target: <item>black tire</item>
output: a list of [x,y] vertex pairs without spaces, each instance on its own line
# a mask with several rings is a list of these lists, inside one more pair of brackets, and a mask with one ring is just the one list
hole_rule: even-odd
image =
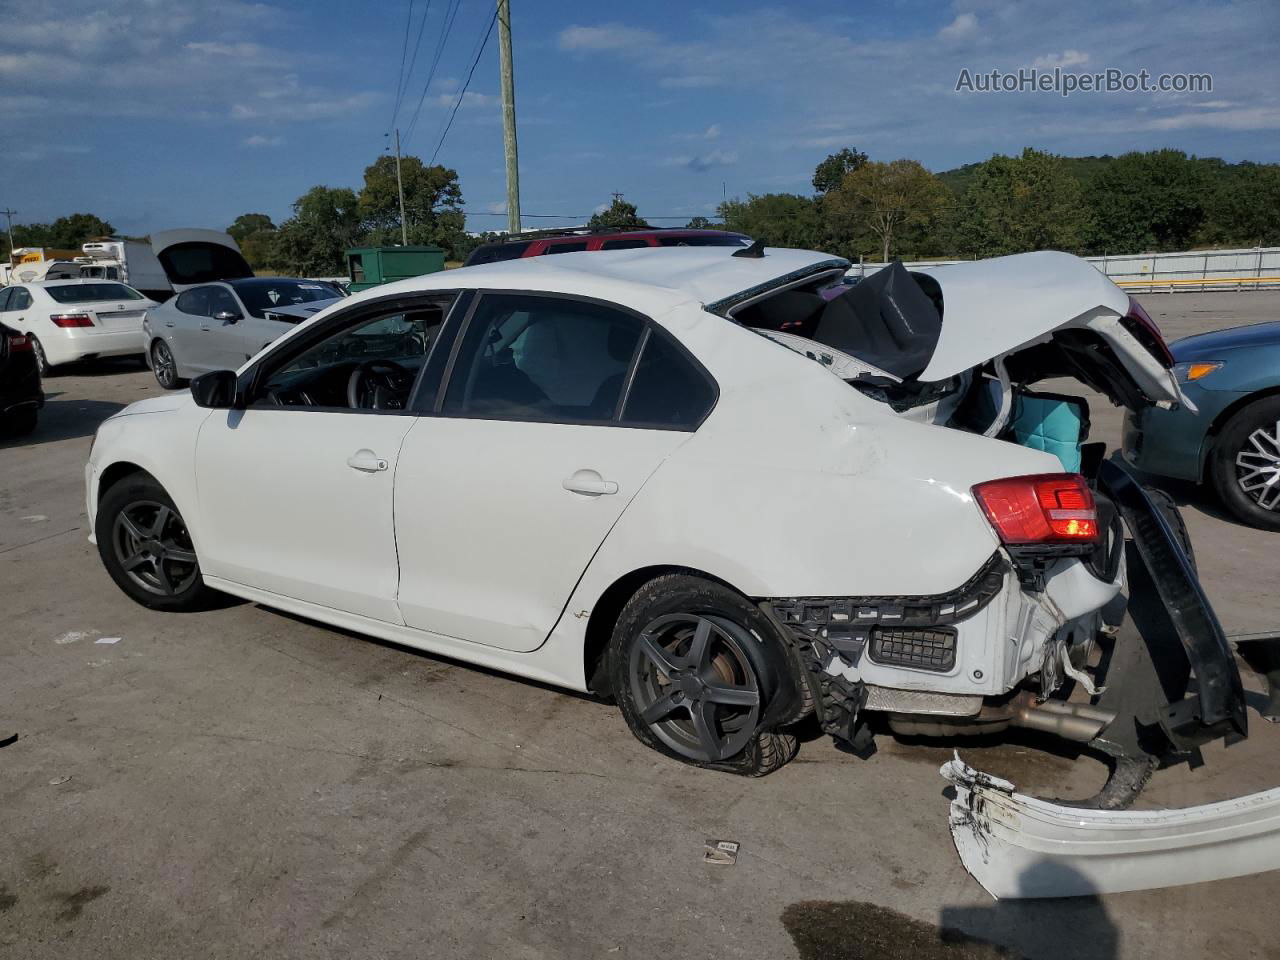
[[[1208,466],[1209,479],[1219,499],[1232,514],[1248,525],[1267,530],[1280,530],[1280,473],[1270,474],[1271,469],[1280,471],[1280,463],[1272,458],[1280,456],[1280,397],[1269,397],[1254,402],[1236,413],[1224,426],[1215,441]],[[1261,485],[1269,476],[1278,478],[1268,486]],[[1247,491],[1241,484],[1254,485]]]
[[158,383],[164,390],[175,390],[186,386],[188,381],[177,375],[176,361],[169,346],[162,339],[157,339],[151,346],[151,368]]
[[749,776],[762,776],[777,770],[797,754],[798,738],[777,728],[795,716],[802,702],[793,658],[771,622],[752,602],[724,586],[695,576],[673,574],[651,579],[631,597],[618,618],[608,649],[608,667],[618,705],[634,736],[652,749],[684,763]]
[[158,482],[147,474],[137,473],[128,476],[109,488],[102,496],[95,524],[95,532],[100,556],[109,574],[122,591],[140,604],[151,609],[173,611],[191,611],[207,608],[216,598],[216,593],[204,585],[196,555],[182,518],[172,500]]
[[22,437],[30,435],[36,428],[38,420],[38,409],[34,407],[29,407],[12,412],[3,419],[3,429],[10,437]]
[[44,379],[55,375],[57,371],[47,360],[47,356],[43,347],[39,340],[34,336],[30,336],[29,338],[35,357],[40,377]]

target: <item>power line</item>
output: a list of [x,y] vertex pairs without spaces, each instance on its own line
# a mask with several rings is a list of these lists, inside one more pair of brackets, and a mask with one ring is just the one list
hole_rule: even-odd
[[413,51],[409,61],[409,66],[404,79],[404,91],[407,92],[409,84],[411,78],[415,67],[422,38],[430,11],[431,5],[431,0],[427,0],[417,34],[415,40]]
[[407,144],[416,129],[416,123],[426,97],[439,65],[443,51],[453,28],[462,0],[450,0],[450,5],[446,7],[441,35],[437,42],[434,56],[421,92],[419,99],[407,128],[404,140]]
[[402,55],[399,68],[396,92],[393,109],[393,115],[390,125],[394,127],[400,104],[405,83],[404,68],[405,66],[409,35],[412,23],[414,0],[409,0],[407,17],[402,46]]
[[437,156],[452,125],[453,121],[460,106],[492,32],[497,19],[497,8],[490,20],[482,41],[463,85],[433,154],[429,165],[434,165]]

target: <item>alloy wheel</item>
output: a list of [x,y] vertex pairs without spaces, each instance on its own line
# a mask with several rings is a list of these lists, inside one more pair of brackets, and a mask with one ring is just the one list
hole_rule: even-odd
[[112,540],[116,557],[126,575],[134,582],[148,592],[160,596],[174,596],[188,589],[199,575],[197,560],[189,535],[179,514],[169,506],[155,501],[134,501],[118,512],[113,525]]
[[743,750],[756,732],[761,708],[760,687],[745,649],[755,641],[747,630],[725,617],[679,612],[659,617],[646,626],[632,648],[629,666],[631,693],[641,720],[671,749],[698,762],[716,762],[733,756]]
[[153,369],[157,380],[161,386],[167,389],[173,388],[177,382],[176,365],[171,352],[163,342],[157,342],[152,352],[153,364]]
[[1269,428],[1264,427],[1254,430],[1235,458],[1237,483],[1242,491],[1261,508],[1270,511],[1280,510],[1280,420]]

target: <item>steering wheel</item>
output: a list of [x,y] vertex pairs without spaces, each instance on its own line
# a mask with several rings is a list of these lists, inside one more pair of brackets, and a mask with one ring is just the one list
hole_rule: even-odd
[[347,399],[349,407],[356,409],[402,409],[415,376],[414,372],[393,360],[385,359],[371,359],[359,363],[352,372],[347,382]]

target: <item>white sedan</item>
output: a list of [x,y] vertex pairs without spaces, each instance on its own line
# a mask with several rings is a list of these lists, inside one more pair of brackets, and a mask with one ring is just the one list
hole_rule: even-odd
[[347,629],[560,686],[614,697],[638,739],[675,760],[748,774],[768,773],[796,752],[795,722],[813,712],[824,730],[859,745],[877,713],[899,733],[968,734],[1025,725],[1087,742],[1126,723],[1125,707],[1068,703],[1061,695],[1075,682],[1091,686],[1091,655],[1123,609],[1125,530],[1152,561],[1158,596],[1177,592],[1179,625],[1158,656],[1181,664],[1195,650],[1199,703],[1165,724],[1175,746],[1220,737],[1244,722],[1239,677],[1186,561],[1175,511],[1160,511],[1122,469],[1087,455],[1082,401],[1044,400],[1027,383],[1071,371],[1120,402],[1177,404],[1181,398],[1158,332],[1129,298],[1085,262],[1061,253],[1033,254],[910,274],[899,266],[833,291],[848,263],[818,252],[745,248],[649,249],[530,258],[439,273],[368,290],[303,322],[242,366],[197,377],[189,393],[138,401],[101,425],[86,469],[88,517],[104,566],[123,592],[152,609],[191,610],[217,590]]
[[95,280],[59,280],[0,287],[0,322],[30,336],[42,376],[48,376],[55,367],[75,361],[114,356],[139,355],[143,353],[142,325],[145,311],[158,305],[129,286],[118,282]]

